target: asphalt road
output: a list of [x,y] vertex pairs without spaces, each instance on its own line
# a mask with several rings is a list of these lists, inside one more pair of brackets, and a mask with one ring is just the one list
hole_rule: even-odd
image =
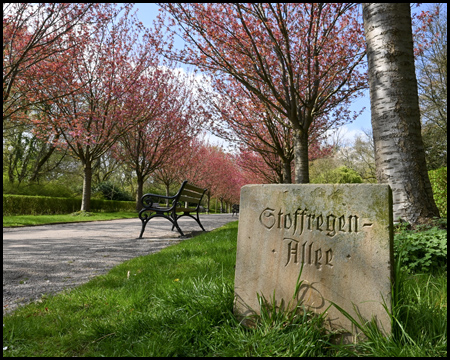
[[[156,218],[149,221],[142,239],[138,238],[142,222],[137,218],[120,220],[87,222],[13,228],[3,228],[3,310],[4,314],[23,304],[38,300],[45,294],[52,294],[85,283],[95,276],[106,273],[114,266],[132,258],[153,253],[184,240],[177,231],[171,231],[171,224],[167,219]],[[230,214],[200,215],[201,221],[206,231],[211,231],[239,218]],[[203,231],[193,219],[179,219],[180,226],[187,238]]]

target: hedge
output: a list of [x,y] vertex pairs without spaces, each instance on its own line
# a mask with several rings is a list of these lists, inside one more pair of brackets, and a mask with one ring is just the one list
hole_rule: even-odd
[[[81,199],[38,196],[28,196],[3,194],[3,216],[16,215],[41,215],[68,214],[74,212],[79,211],[81,207]],[[117,201],[107,200],[91,199],[91,211],[103,211],[107,212],[124,211],[135,211],[136,203],[133,201]]]

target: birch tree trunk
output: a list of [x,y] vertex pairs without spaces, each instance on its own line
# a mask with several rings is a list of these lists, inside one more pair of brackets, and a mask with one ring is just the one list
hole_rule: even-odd
[[375,147],[375,158],[378,182],[390,184],[393,192],[393,204],[394,220],[402,219],[414,224],[439,215],[433,196],[426,166],[424,149],[422,140],[417,85],[414,62],[410,3],[363,3],[363,15],[369,72],[371,111],[371,118]]

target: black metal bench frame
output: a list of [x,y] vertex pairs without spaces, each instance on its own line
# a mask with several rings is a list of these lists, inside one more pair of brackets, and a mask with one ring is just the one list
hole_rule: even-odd
[[[204,232],[205,230],[199,219],[200,204],[207,189],[203,189],[190,184],[189,185],[186,179],[182,184],[178,192],[173,196],[166,196],[148,193],[142,196],[141,203],[143,207],[139,213],[139,217],[142,223],[142,229],[139,237],[141,239],[147,224],[152,218],[161,217],[168,219],[172,224],[172,230],[176,227],[181,236],[185,236],[178,224],[178,221],[181,217],[186,216],[190,217],[196,221]],[[170,205],[165,206],[161,206],[159,202],[165,202]],[[183,213],[177,216],[177,212],[181,212]],[[195,212],[196,216],[190,215]]]

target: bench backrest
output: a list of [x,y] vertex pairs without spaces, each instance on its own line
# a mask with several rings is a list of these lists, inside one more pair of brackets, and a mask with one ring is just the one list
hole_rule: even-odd
[[196,209],[199,207],[203,197],[207,190],[188,183],[184,181],[181,188],[180,193],[178,200],[182,205],[176,207],[183,207],[190,208],[194,207]]

